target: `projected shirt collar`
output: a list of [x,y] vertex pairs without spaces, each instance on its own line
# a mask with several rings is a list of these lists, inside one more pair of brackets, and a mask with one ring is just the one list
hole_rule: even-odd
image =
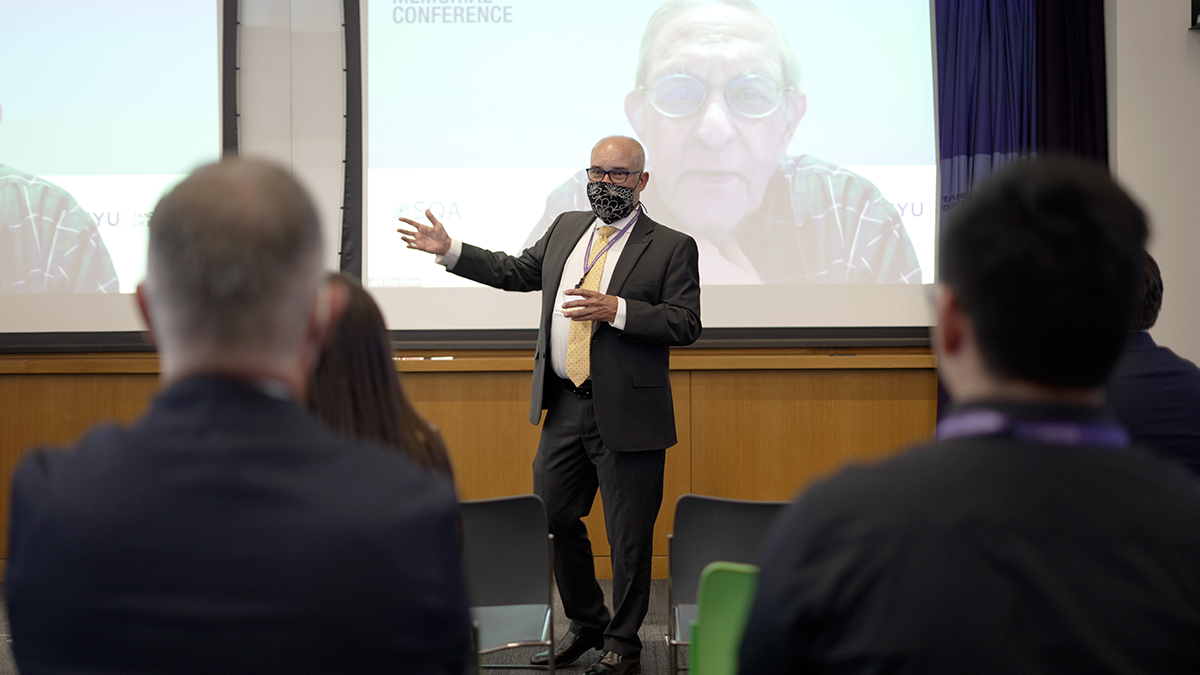
[[[732,228],[732,237],[764,283],[863,283],[920,281],[920,266],[897,210],[869,180],[835,164],[807,154],[783,158],[768,184],[760,207]],[[688,231],[684,223],[668,208],[656,189],[642,192],[642,199],[664,224]],[[581,171],[579,181],[587,180]]]

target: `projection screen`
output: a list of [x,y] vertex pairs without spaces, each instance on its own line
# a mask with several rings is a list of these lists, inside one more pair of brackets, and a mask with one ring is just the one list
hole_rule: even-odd
[[416,334],[537,327],[538,296],[487,289],[449,273],[428,254],[407,250],[396,231],[399,216],[419,218],[428,207],[456,240],[515,254],[535,241],[559,212],[588,209],[583,176],[594,142],[610,134],[631,135],[645,144],[650,181],[643,195],[647,215],[697,238],[701,259],[703,321],[706,329],[857,328],[922,327],[930,322],[923,286],[933,282],[938,187],[931,3],[927,0],[761,0],[754,2],[698,2],[543,0],[365,0],[361,3],[365,173],[363,279],[384,307],[391,328]]
[[6,4],[0,27],[0,220],[0,333],[13,334],[137,331],[142,328],[131,294],[144,276],[148,219],[159,196],[196,166],[216,160],[221,153],[220,28],[222,13],[220,0],[43,0]]

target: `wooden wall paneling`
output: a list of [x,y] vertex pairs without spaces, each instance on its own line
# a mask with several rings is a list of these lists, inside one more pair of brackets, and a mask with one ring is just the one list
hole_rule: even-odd
[[453,463],[460,498],[466,500],[532,493],[532,462],[537,449],[541,427],[529,424],[530,371],[510,372],[403,372],[402,379],[406,392],[420,413],[440,428]]
[[936,416],[936,372],[930,369],[860,369],[844,370],[705,371],[692,373],[693,486],[696,493],[742,499],[791,499],[806,483],[851,461],[869,460],[893,454],[907,445],[932,434]]
[[63,373],[27,374],[2,373],[0,377],[0,501],[0,558],[7,558],[8,528],[8,513],[11,496],[11,482],[14,469],[21,456],[30,448],[49,445],[62,446],[72,444],[89,428],[103,421],[127,424],[140,417],[158,388],[158,375],[153,373],[112,373],[90,374]]
[[[666,574],[666,534],[671,532],[676,498],[688,492],[751,499],[789,499],[804,483],[847,462],[884,456],[932,433],[936,411],[936,373],[934,358],[923,349],[863,350],[775,349],[767,350],[683,350],[672,355],[672,379],[679,444],[668,449],[663,504],[655,529],[654,574],[661,578]],[[420,412],[441,428],[456,469],[460,497],[466,499],[529,493],[532,488],[531,465],[541,430],[527,421],[532,355],[529,351],[455,351],[453,361],[397,361],[405,388]],[[69,444],[96,423],[106,420],[127,423],[139,417],[158,388],[157,359],[152,353],[121,354],[0,355],[0,556],[5,552],[11,473],[23,452],[39,444]],[[587,520],[600,575],[610,574],[609,551],[600,503]]]

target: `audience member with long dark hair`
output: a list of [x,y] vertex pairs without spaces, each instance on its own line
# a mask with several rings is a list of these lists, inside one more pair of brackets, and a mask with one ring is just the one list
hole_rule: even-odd
[[332,280],[347,287],[349,299],[344,313],[329,344],[323,352],[309,388],[308,407],[329,426],[348,437],[377,440],[396,447],[430,470],[452,479],[453,471],[444,443],[437,428],[419,415],[405,394],[393,363],[393,354],[382,314],[372,297],[356,280],[344,275],[335,275]]

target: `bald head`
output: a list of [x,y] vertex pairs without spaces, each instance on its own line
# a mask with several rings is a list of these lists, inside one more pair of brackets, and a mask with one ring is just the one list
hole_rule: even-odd
[[640,142],[632,137],[619,136],[611,136],[601,139],[593,148],[591,156],[595,157],[599,152],[614,151],[623,155],[626,159],[630,171],[642,171],[645,167],[645,151]]
[[281,168],[263,162],[235,160],[202,166],[162,198],[155,209],[150,224],[147,287],[160,345],[185,348],[192,344],[233,349],[286,347],[299,341],[320,280],[321,234],[313,204],[299,184]]

